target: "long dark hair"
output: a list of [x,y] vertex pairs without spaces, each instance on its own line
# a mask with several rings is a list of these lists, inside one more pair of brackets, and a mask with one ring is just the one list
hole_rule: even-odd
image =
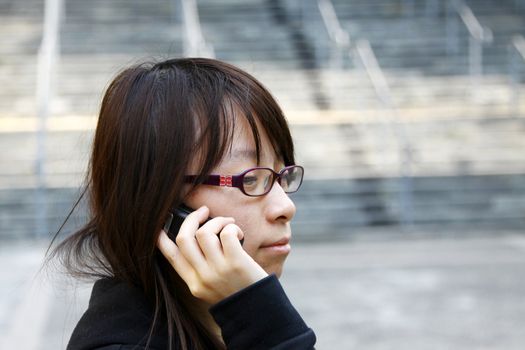
[[[288,126],[281,110],[272,96],[254,77],[231,65],[216,60],[200,58],[185,58],[140,64],[124,70],[109,85],[102,102],[84,192],[88,195],[90,214],[86,225],[65,239],[50,251],[48,261],[57,257],[71,275],[81,278],[112,277],[140,288],[155,309],[149,338],[158,327],[167,328],[170,348],[201,349],[211,346],[220,348],[224,346],[191,310],[195,300],[183,281],[156,248],[156,241],[169,209],[182,203],[185,196],[183,178],[188,173],[191,162],[199,163],[199,182],[220,162],[231,145],[235,123],[234,112],[248,121],[255,141],[258,161],[260,146],[259,127],[265,130],[276,153],[286,165],[294,164],[293,144]],[[61,230],[51,241],[51,247]],[[195,160],[197,153],[201,159]]]

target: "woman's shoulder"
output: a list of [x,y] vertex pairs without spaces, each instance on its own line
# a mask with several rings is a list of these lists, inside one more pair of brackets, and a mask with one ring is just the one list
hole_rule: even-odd
[[[88,307],[75,328],[68,345],[68,350],[85,349],[121,350],[128,349],[125,344],[133,344],[134,349],[140,349],[137,344],[145,344],[148,337],[153,319],[153,311],[146,298],[140,289],[114,278],[104,278],[95,282]],[[164,348],[166,337],[153,334],[150,344],[150,348]]]
[[[88,310],[103,310],[109,307],[113,311],[128,311],[133,310],[133,314],[138,315],[149,316],[152,311],[151,305],[148,303],[147,299],[141,289],[126,282],[117,279],[113,277],[106,277],[98,280],[94,283],[89,305]],[[133,306],[131,309],[129,302],[133,302]]]

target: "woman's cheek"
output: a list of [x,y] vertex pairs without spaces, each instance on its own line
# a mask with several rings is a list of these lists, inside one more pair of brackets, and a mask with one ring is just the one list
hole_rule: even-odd
[[242,246],[245,251],[253,258],[255,258],[256,250],[257,252],[257,247],[255,243],[250,238],[250,236],[245,234],[244,239],[243,246]]
[[257,238],[259,237],[251,231],[247,231],[243,230],[244,234],[244,237],[243,248],[248,254],[249,255],[256,260],[259,247],[260,243]]
[[[249,225],[246,223],[250,223],[249,218],[244,217],[240,216],[242,217],[235,217],[235,222],[239,227],[243,233],[243,238],[244,240],[243,247],[245,250],[249,249],[251,250],[256,244],[256,239],[257,235],[253,232],[252,228],[254,227],[253,225]],[[256,224],[255,227],[257,226]]]

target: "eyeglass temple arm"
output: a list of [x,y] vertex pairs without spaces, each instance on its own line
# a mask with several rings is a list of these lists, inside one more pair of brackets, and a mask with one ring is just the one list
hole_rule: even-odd
[[[202,184],[218,186],[235,187],[241,188],[242,184],[242,175],[209,175],[202,183]],[[186,183],[194,183],[198,177],[194,175],[190,175],[185,177]],[[227,179],[232,179],[230,180]]]

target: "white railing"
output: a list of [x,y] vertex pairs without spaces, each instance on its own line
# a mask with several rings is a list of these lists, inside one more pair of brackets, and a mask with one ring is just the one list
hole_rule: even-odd
[[493,41],[493,36],[492,32],[489,28],[482,26],[472,11],[463,0],[449,0],[449,8],[447,12],[447,25],[446,29],[447,35],[447,52],[450,54],[458,54],[460,49],[459,36],[459,28],[457,16],[460,18],[469,33],[468,54],[468,63],[471,87],[471,91],[474,92],[476,87],[480,85],[480,81],[483,74],[483,45]]
[[184,37],[184,55],[188,57],[205,57],[214,58],[215,56],[213,46],[207,43],[203,36],[200,22],[196,0],[181,0],[182,19],[184,27],[185,36]]
[[350,52],[350,37],[347,31],[342,28],[338,19],[333,5],[330,0],[318,0],[317,3],[319,10],[332,45],[332,53],[335,52],[335,54],[331,54],[335,67],[343,67],[344,55]]
[[512,40],[509,55],[509,73],[511,86],[511,90],[510,109],[514,116],[520,116],[520,111],[521,83],[521,76],[522,76],[520,67],[525,63],[525,38],[521,35],[515,35]]
[[390,126],[399,146],[399,169],[401,181],[401,188],[399,194],[399,199],[401,210],[401,223],[406,226],[410,226],[413,222],[412,213],[413,213],[412,196],[413,191],[411,178],[412,172],[412,148],[404,127],[400,122],[400,116],[398,108],[392,98],[392,94],[389,85],[373,51],[370,44],[367,40],[358,40],[355,45],[355,56],[359,59],[367,74],[378,98],[386,111],[382,115],[384,125]]
[[400,215],[401,223],[406,226],[410,226],[413,222],[412,213],[412,186],[411,177],[412,155],[412,148],[408,137],[402,124],[399,123],[400,118],[398,110],[393,100],[391,91],[385,76],[369,43],[367,40],[360,40],[354,43],[351,41],[350,36],[341,26],[334,7],[330,0],[317,0],[318,6],[322,19],[331,41],[341,53],[341,59],[344,58],[344,53],[354,60],[358,59],[374,89],[376,96],[385,110],[382,120],[383,124],[387,125],[392,130],[399,145],[400,169],[401,186],[399,194],[400,210]]
[[47,122],[50,113],[54,95],[56,82],[57,64],[60,53],[60,25],[63,8],[63,4],[62,0],[46,0],[45,2],[42,41],[38,50],[37,67],[36,96],[36,111],[38,120],[37,139],[36,157],[35,162],[35,171],[37,180],[36,189],[35,218],[37,235],[47,234],[47,210],[45,164],[46,158],[46,144]]

